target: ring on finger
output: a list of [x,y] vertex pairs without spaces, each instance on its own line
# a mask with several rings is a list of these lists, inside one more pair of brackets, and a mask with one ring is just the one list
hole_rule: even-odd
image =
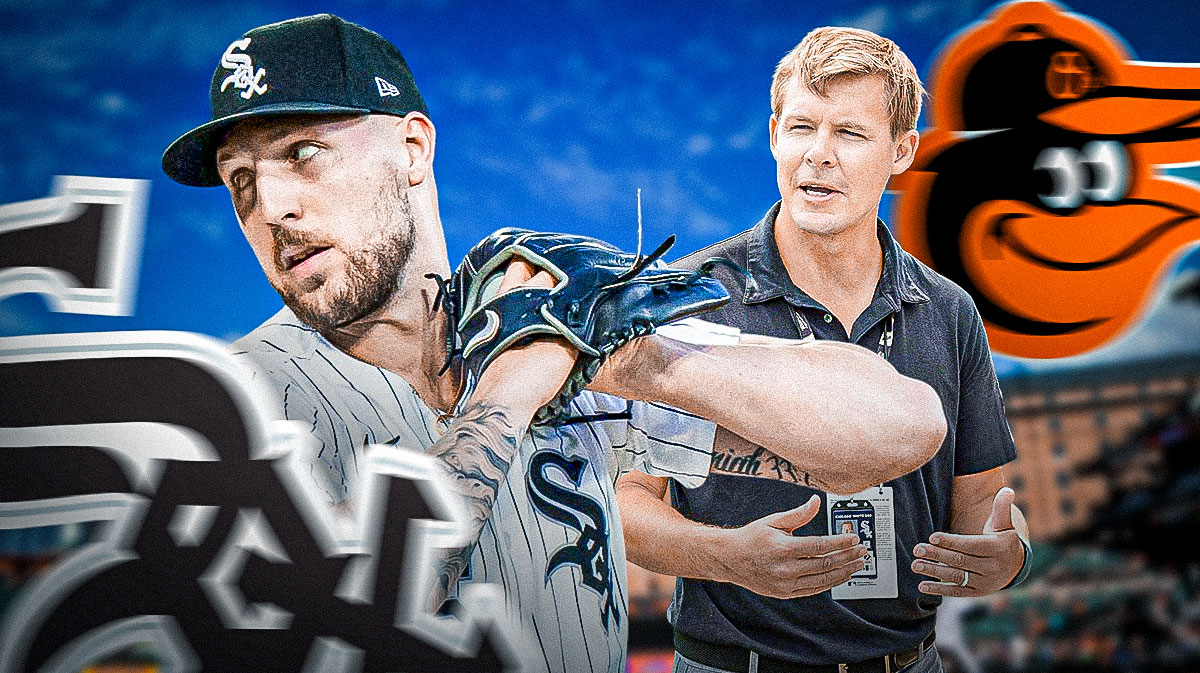
[[969,571],[964,570],[964,576],[962,580],[959,584],[960,587],[966,587],[969,581],[970,577]]

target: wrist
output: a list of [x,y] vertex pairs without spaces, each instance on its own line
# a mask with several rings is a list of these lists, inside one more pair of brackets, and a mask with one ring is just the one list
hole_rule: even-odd
[[465,408],[481,406],[500,411],[511,427],[525,429],[529,427],[536,412],[542,405],[527,396],[515,394],[511,386],[497,380],[500,377],[489,377],[486,371],[471,394]]
[[736,530],[704,525],[702,531],[702,535],[698,536],[696,553],[693,557],[699,561],[695,577],[703,580],[726,583],[734,582],[735,574],[730,565],[733,561],[737,552]]
[[673,379],[670,371],[685,353],[680,343],[654,333],[634,340],[617,349],[608,357],[589,387],[593,390],[630,399],[660,401],[669,403],[674,394],[667,388]]
[[1017,573],[1001,590],[1017,586],[1025,580],[1030,572],[1032,560],[1032,549],[1029,543],[1023,537],[1017,536],[1022,548],[1022,563]]

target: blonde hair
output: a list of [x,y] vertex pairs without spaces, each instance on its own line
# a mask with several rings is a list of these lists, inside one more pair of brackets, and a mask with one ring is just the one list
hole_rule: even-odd
[[888,114],[893,138],[916,128],[925,90],[911,61],[893,41],[866,30],[840,27],[821,27],[809,32],[777,65],[771,88],[771,106],[774,115],[780,115],[784,89],[791,78],[796,77],[801,85],[820,95],[826,95],[829,84],[839,77],[879,75],[884,79]]

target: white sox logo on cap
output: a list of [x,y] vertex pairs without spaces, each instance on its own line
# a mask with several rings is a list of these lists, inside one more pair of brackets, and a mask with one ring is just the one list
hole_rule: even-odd
[[251,38],[244,38],[233,42],[225,50],[221,60],[221,66],[234,72],[223,80],[219,90],[223,92],[231,84],[237,89],[241,90],[240,96],[248,100],[255,94],[264,94],[267,90],[267,84],[260,81],[265,75],[265,69],[261,67],[255,69],[253,61],[250,55],[233,51],[237,49],[243,51],[250,45]]

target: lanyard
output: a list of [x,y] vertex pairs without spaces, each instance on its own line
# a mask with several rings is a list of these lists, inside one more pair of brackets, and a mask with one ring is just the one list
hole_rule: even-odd
[[890,362],[890,355],[894,338],[896,312],[890,314],[887,326],[881,334],[878,346],[877,353],[886,360]]
[[[892,312],[889,316],[888,321],[880,336],[876,353],[889,362],[894,339],[896,312]],[[815,337],[814,331],[800,310],[791,306],[793,318],[801,338],[806,339],[810,337]]]

